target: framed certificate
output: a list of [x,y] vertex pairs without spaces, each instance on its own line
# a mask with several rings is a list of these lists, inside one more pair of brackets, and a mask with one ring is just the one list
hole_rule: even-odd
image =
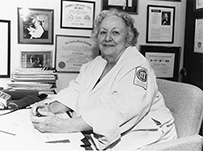
[[140,51],[146,58],[149,62],[151,66],[154,70],[157,77],[175,81],[178,81],[179,69],[179,61],[180,47],[173,47],[157,46],[141,45],[140,47]]
[[98,54],[98,49],[97,51],[94,47],[93,41],[88,37],[69,36],[65,35],[56,35],[56,45],[55,58],[55,68],[57,71],[58,72],[63,72],[78,73],[80,69],[83,64],[88,62],[94,59]]
[[175,7],[165,6],[148,5],[147,8],[147,29],[146,42],[149,43],[173,43],[174,41],[174,33],[175,11]]
[[61,18],[60,27],[63,28],[83,29],[93,29],[93,24],[95,12],[95,2],[91,1],[84,1],[66,0],[61,0]]

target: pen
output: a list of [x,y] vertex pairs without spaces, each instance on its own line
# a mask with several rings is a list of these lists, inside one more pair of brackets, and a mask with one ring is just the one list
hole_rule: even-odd
[[47,141],[44,143],[70,143],[70,140],[69,139],[65,139],[63,140],[59,140]]
[[0,130],[0,132],[11,135],[15,136],[17,134],[11,133],[6,131]]

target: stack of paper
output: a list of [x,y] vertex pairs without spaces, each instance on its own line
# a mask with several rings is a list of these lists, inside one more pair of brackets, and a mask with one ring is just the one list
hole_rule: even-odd
[[32,69],[28,68],[22,68],[15,70],[12,74],[11,78],[11,82],[7,83],[9,89],[16,89],[37,90],[41,92],[52,93],[53,93],[55,88],[56,88],[56,83],[57,75],[55,71],[53,70],[44,70],[37,68]]

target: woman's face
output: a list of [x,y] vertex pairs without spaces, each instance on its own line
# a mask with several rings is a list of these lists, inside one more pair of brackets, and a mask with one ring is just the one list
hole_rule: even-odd
[[103,20],[100,26],[100,29],[97,37],[98,43],[102,56],[108,60],[109,62],[111,58],[112,61],[117,61],[121,55],[124,51],[126,47],[126,30],[124,21],[120,18],[115,16],[109,16]]

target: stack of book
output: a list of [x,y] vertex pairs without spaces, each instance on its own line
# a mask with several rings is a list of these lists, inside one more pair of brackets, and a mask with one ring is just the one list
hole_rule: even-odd
[[57,76],[55,70],[43,70],[39,68],[19,68],[21,69],[17,69],[12,73],[11,78],[11,82],[7,83],[8,87],[8,89],[23,90],[37,90],[42,93],[46,93],[50,94],[51,93],[55,93]]

